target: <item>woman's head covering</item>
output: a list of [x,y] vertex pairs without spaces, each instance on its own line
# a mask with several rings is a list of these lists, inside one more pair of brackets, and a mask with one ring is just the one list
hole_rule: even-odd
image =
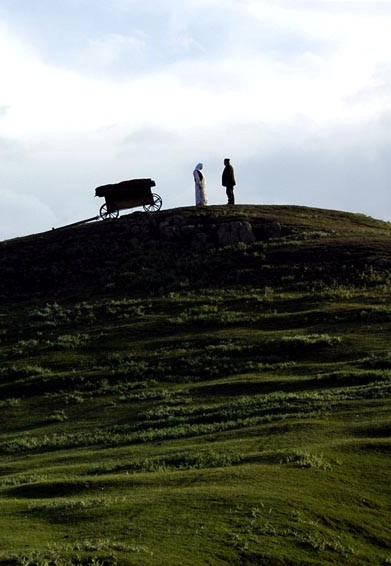
[[195,170],[202,170],[203,168],[203,163],[198,163],[195,168]]

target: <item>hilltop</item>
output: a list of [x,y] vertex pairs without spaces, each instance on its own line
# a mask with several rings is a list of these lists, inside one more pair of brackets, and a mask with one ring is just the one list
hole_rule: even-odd
[[239,206],[232,207],[217,206],[200,209],[192,207],[163,211],[154,214],[132,213],[113,221],[98,222],[61,229],[0,243],[0,264],[1,268],[0,293],[4,298],[79,296],[86,294],[139,293],[148,290],[152,293],[187,287],[217,286],[235,283],[239,285],[258,284],[269,284],[283,278],[340,280],[364,269],[386,270],[390,268],[390,224],[361,215],[305,207],[283,206]]
[[244,206],[171,209],[152,214],[134,212],[118,219],[73,226],[0,243],[0,505],[0,566],[271,566],[390,565],[391,531],[389,525],[391,493],[391,355],[389,342],[391,327],[391,224],[361,215],[302,206]]

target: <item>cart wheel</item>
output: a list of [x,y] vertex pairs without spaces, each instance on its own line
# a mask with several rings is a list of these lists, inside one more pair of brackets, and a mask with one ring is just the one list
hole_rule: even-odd
[[143,206],[145,212],[155,212],[160,210],[162,206],[162,199],[159,195],[152,193],[153,200],[153,204],[148,204]]
[[107,205],[106,203],[102,205],[100,209],[100,215],[103,220],[112,219],[118,218],[119,214],[119,210],[118,209],[110,212],[108,212]]

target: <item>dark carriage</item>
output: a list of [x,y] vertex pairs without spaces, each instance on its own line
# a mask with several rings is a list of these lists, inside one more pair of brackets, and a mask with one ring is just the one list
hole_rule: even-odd
[[95,188],[95,194],[96,196],[105,198],[105,202],[100,209],[100,215],[102,219],[118,218],[120,210],[143,206],[145,212],[155,212],[161,209],[162,204],[162,200],[160,196],[152,192],[151,188],[156,186],[156,182],[151,179],[134,179],[112,184],[105,185]]

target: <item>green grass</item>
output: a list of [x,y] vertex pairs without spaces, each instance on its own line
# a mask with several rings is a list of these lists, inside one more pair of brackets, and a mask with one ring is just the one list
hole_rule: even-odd
[[[386,251],[389,228],[366,217],[318,211],[318,217],[300,208],[280,208],[286,226],[295,227],[295,232],[274,241],[210,252],[207,273],[221,265],[237,269],[225,282],[201,289],[190,277],[186,286],[169,284],[132,294],[122,288],[108,295],[87,294],[82,298],[61,293],[54,299],[36,297],[5,303],[0,312],[0,565],[12,566],[127,565],[131,566],[260,565],[391,565],[391,530],[389,524],[391,493],[391,420],[390,279],[387,271],[368,270],[365,264],[346,265],[330,277],[329,265],[290,262],[309,247],[343,242],[345,237]],[[149,283],[158,279],[161,264],[148,265]],[[272,260],[286,247],[285,266]],[[179,269],[182,259],[177,249],[173,255]],[[267,270],[274,276],[264,282]]]

